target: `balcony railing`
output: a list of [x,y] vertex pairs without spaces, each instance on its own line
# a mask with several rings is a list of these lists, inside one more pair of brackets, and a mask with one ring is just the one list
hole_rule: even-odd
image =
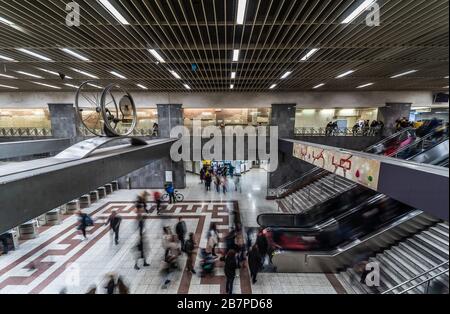
[[47,128],[0,128],[0,137],[51,137],[52,135],[52,130]]
[[378,128],[358,129],[358,130],[351,128],[341,128],[331,129],[323,128],[305,127],[300,128],[295,128],[295,136],[377,136],[381,134],[381,130]]
[[[147,137],[154,136],[153,134],[153,130],[152,129],[142,128],[137,128],[132,132],[131,136],[143,137]],[[80,128],[80,134],[85,137],[94,137],[94,135],[86,129],[84,128]],[[120,133],[124,134],[128,132],[128,130],[127,129],[123,129],[119,131],[121,132]],[[100,135],[102,132],[101,130],[97,130],[97,131]]]

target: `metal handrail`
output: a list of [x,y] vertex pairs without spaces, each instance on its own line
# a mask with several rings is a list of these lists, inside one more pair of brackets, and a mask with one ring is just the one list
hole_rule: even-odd
[[447,269],[432,277],[417,284],[412,287],[405,290],[399,293],[400,294],[405,294],[410,291],[419,287],[426,283],[428,283],[428,284],[433,280],[449,272],[449,271],[448,267]]
[[0,136],[9,137],[16,137],[31,136],[38,137],[42,136],[43,137],[52,136],[52,130],[47,128],[0,128]]
[[[404,152],[409,149],[413,147],[417,146],[421,144],[424,144],[425,141],[433,137],[436,129],[435,129],[423,137],[403,147],[397,151],[389,155],[389,157],[397,157],[400,153]],[[444,136],[442,140],[442,141],[448,139],[448,136]]]
[[[447,261],[432,268],[406,281],[390,289],[383,292],[382,294],[387,294],[405,285],[410,283],[415,280],[416,280],[421,277],[428,275],[432,272],[444,266],[449,264],[449,260],[447,260]],[[447,270],[448,272],[448,269]]]
[[364,129],[360,129],[356,132],[354,132],[353,128],[340,128],[329,130],[327,128],[303,127],[295,128],[295,135],[298,136],[376,136],[378,132],[364,132]]
[[390,136],[375,144],[371,146],[364,150],[367,152],[375,148],[379,145],[383,144],[393,139],[394,138],[399,136],[408,131],[410,131],[414,129],[415,128],[410,127],[408,128],[406,128]]
[[[277,194],[276,192],[277,197],[280,197],[281,193],[279,192],[281,191],[288,188],[287,187],[295,184],[302,181],[307,177],[319,170],[321,170],[321,168],[316,167],[312,169],[304,174],[300,177],[277,188]],[[325,170],[322,171],[318,173],[321,173],[327,171]]]

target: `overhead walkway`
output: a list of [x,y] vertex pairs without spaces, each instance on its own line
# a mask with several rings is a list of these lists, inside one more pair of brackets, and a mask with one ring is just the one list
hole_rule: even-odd
[[29,156],[50,153],[57,153],[62,151],[70,146],[70,139],[48,139],[44,140],[24,141],[14,142],[10,142],[0,143],[0,160],[5,159],[9,159]]
[[100,148],[114,143],[100,142],[96,144],[98,149],[94,148],[91,142],[86,142],[83,149],[83,144],[78,144],[78,154],[74,153],[70,154],[66,151],[55,157],[0,166],[0,234],[18,225],[43,214],[50,210],[90,192],[98,187],[117,179],[145,166],[156,160],[169,156],[171,146],[176,139],[159,139],[142,143],[123,144],[111,147]]

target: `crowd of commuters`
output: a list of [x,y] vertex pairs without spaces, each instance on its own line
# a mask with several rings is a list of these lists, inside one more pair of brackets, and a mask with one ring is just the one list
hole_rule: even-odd
[[226,194],[229,192],[229,187],[230,179],[234,184],[234,188],[236,192],[242,192],[241,181],[241,174],[235,172],[235,168],[231,165],[217,166],[204,166],[200,171],[200,184],[204,184],[207,192],[211,191],[212,184],[216,192]]
[[[369,119],[364,121],[358,121],[352,128],[352,136],[374,136],[381,135],[385,124],[381,121],[377,121],[375,120],[371,122]],[[330,121],[325,128],[325,136],[338,136],[342,134],[342,130],[339,127],[337,121]]]

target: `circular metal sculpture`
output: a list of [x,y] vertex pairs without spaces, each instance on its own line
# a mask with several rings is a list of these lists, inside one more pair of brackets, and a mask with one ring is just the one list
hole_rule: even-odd
[[103,131],[104,127],[104,123],[102,111],[102,106],[101,102],[102,90],[92,91],[93,88],[98,88],[98,83],[95,81],[87,81],[82,83],[78,89],[76,95],[75,104],[78,115],[81,122],[86,129],[91,133],[97,136],[104,136]]
[[125,90],[117,84],[110,84],[105,89],[101,97],[101,112],[103,117],[105,134],[110,137],[119,136],[128,136],[132,134],[137,124],[137,110],[132,96]]

